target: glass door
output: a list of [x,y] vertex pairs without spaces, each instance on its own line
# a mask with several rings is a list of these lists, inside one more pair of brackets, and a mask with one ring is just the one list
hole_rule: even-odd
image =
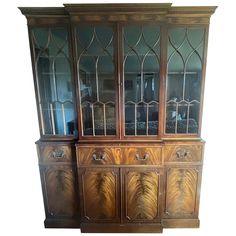
[[203,28],[186,28],[177,27],[173,28],[170,28],[168,32],[167,78],[166,97],[166,117],[165,134],[197,134],[199,129],[199,118],[201,97],[202,75],[205,29]]
[[40,123],[41,125],[41,134],[44,136],[63,136],[76,135],[77,132],[75,126],[74,102],[72,81],[71,64],[68,42],[68,30],[64,27],[40,27],[32,28],[30,32],[31,38],[31,43],[33,50],[33,59],[35,67],[35,78],[37,93]]
[[129,25],[123,27],[122,35],[123,43],[123,71],[124,91],[123,89],[124,103],[123,113],[124,121],[124,136],[130,137],[133,136],[158,136],[159,98],[160,70],[160,27],[155,25]]
[[96,137],[117,136],[117,99],[116,78],[115,71],[116,73],[114,50],[114,29],[112,26],[88,25],[80,25],[76,27],[75,33],[77,52],[77,66],[79,83],[80,113],[81,137]]

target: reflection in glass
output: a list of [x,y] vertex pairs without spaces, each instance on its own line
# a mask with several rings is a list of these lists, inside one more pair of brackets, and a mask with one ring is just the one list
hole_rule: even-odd
[[31,31],[32,37],[32,42],[34,50],[37,88],[39,102],[40,116],[43,135],[71,135],[75,134],[74,121],[74,110],[71,80],[71,75],[70,62],[68,48],[68,31],[64,28],[36,28]]
[[200,98],[202,74],[202,62],[205,30],[201,28],[173,28],[169,30],[168,51],[168,60],[167,64],[168,68],[167,81],[166,120],[166,133],[197,133],[198,131]]
[[113,28],[106,26],[98,26],[94,27],[90,26],[79,26],[76,31],[77,47],[78,59],[77,63],[79,75],[80,93],[82,121],[82,135],[89,136],[103,135],[104,136],[116,134],[116,100],[115,77],[114,59],[113,38]]
[[125,135],[158,135],[158,118],[159,96],[159,81],[160,59],[160,29],[158,26],[146,25],[144,26],[126,26],[123,31],[124,49],[124,57],[123,61],[124,75],[124,88],[125,106],[124,110],[125,116]]

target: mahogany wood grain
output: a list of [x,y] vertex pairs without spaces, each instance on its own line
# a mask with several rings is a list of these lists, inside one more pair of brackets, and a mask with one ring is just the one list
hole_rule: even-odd
[[73,144],[57,143],[46,143],[39,142],[37,145],[38,155],[39,159],[39,163],[43,164],[47,164],[59,162],[61,163],[62,162],[71,163],[75,161],[75,148]]
[[199,197],[201,174],[201,168],[197,167],[186,167],[174,166],[166,169],[166,187],[165,218],[192,218],[197,217],[198,213],[199,201]]
[[160,188],[161,177],[158,169],[152,168],[123,168],[122,173],[124,180],[124,221],[129,223],[134,222],[149,222],[160,221],[159,216],[159,211],[161,192]]
[[194,144],[192,145],[165,145],[163,149],[164,157],[164,162],[178,163],[183,162],[197,162],[201,163],[202,161],[202,157],[203,149],[202,151],[203,146],[198,144]]
[[78,215],[77,210],[78,210],[77,205],[76,193],[75,184],[75,174],[72,166],[66,165],[59,166],[41,166],[40,169],[42,185],[43,185],[45,205],[46,213],[47,217],[72,217]]
[[119,176],[118,169],[114,168],[81,168],[79,171],[79,183],[81,187],[80,193],[81,201],[81,218],[82,222],[100,222],[98,221],[107,222],[119,222],[119,197],[118,193],[119,183]]

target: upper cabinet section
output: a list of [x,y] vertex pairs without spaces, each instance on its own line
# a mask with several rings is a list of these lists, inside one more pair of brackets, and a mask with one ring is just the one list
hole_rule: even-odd
[[41,134],[42,139],[68,140],[72,139],[87,140],[135,140],[143,141],[148,140],[200,138],[204,83],[205,78],[208,30],[210,18],[217,7],[173,7],[168,3],[162,4],[66,4],[60,8],[19,8],[27,18],[30,40],[36,94]]

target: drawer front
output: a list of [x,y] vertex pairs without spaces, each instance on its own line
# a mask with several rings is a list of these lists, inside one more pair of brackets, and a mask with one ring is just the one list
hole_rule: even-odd
[[121,164],[134,165],[161,165],[162,163],[161,147],[126,147],[128,148],[123,148],[122,153],[122,157],[123,163]]
[[164,148],[164,161],[167,162],[201,162],[202,160],[202,150],[203,146],[201,145],[166,145]]
[[120,153],[121,149],[120,148],[110,147],[77,147],[77,151],[78,163],[80,165],[108,165],[121,164],[120,161]]
[[161,148],[159,147],[111,147],[77,147],[78,164],[81,165],[161,165],[162,161]]
[[73,161],[73,149],[71,145],[65,144],[37,144],[38,151],[39,157],[39,162],[44,163],[67,162],[70,163]]

